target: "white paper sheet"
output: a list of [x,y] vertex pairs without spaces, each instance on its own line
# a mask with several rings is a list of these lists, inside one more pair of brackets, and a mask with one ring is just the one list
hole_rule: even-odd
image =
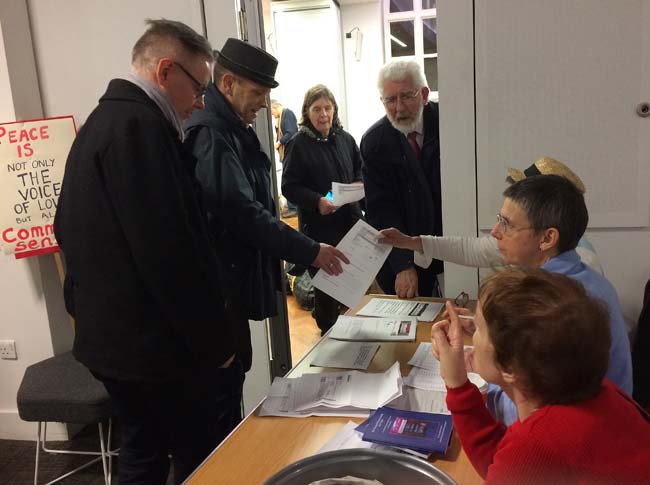
[[328,416],[367,416],[370,409],[375,409],[396,398],[402,393],[402,381],[399,369],[399,363],[395,362],[385,373],[365,373],[358,371],[351,371],[340,373],[304,374],[296,379],[275,378],[270,391],[260,410],[260,416],[285,416],[302,417],[315,415]]
[[310,364],[314,366],[337,368],[366,370],[377,351],[379,347],[379,344],[364,342],[352,342],[327,339],[318,346],[316,350],[316,355]]
[[343,272],[336,276],[331,276],[320,269],[311,281],[314,286],[350,308],[356,306],[376,276],[391,250],[391,246],[378,243],[379,232],[360,219],[342,239],[337,246],[350,260],[350,264],[342,264]]
[[438,302],[430,302],[415,300],[404,300],[381,298],[373,297],[362,309],[357,312],[358,315],[378,317],[384,317],[407,316],[415,317],[419,321],[433,321],[443,307],[443,304]]
[[426,459],[428,455],[423,454],[415,451],[396,447],[391,447],[374,443],[368,442],[362,440],[363,434],[355,429],[359,425],[350,421],[339,430],[335,436],[330,439],[317,453],[323,453],[329,451],[344,449],[367,448],[382,450],[399,451]]
[[387,406],[399,409],[421,412],[425,412],[443,414],[451,414],[446,405],[446,392],[442,391],[428,390],[404,386],[402,395],[389,403]]
[[339,207],[349,203],[356,202],[364,198],[365,194],[364,187],[362,183],[345,184],[336,182],[332,182],[332,187],[331,191],[332,195],[332,204]]
[[359,425],[357,423],[350,421],[337,432],[335,436],[330,439],[317,453],[322,453],[342,449],[367,448],[382,448],[381,446],[370,442],[366,442],[362,440],[362,434],[354,429]]
[[[440,368],[438,360],[432,355],[430,342],[421,342],[413,356],[408,363],[413,366],[408,376],[404,380],[404,384],[409,386],[427,390],[443,391],[446,392],[446,388],[444,381],[440,375]],[[468,379],[478,387],[481,392],[486,392],[488,384],[478,373],[468,372]],[[466,349],[472,346],[465,346]]]
[[340,315],[329,334],[329,338],[341,340],[372,341],[414,341],[416,337],[417,323],[417,319],[412,317],[396,318],[382,318],[350,316]]

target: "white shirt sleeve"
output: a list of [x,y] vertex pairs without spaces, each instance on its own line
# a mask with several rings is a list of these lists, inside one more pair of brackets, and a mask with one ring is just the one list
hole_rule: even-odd
[[437,259],[471,267],[494,267],[503,265],[496,239],[492,236],[474,237],[440,237],[425,235],[421,236],[423,252],[414,251],[414,263],[423,268],[428,267],[433,259]]

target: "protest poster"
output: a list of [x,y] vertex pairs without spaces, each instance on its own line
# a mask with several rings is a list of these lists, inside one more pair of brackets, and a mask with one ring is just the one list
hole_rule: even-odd
[[59,251],[53,229],[54,218],[62,184],[66,160],[76,134],[76,129],[72,115],[47,119],[0,123],[0,243],[5,254],[14,254],[17,259]]

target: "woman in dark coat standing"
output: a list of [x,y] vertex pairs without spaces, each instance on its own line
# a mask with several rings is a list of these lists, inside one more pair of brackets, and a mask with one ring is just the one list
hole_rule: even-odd
[[[284,196],[298,207],[298,214],[300,231],[319,242],[336,245],[362,215],[358,203],[348,204],[337,208],[327,197],[333,182],[346,183],[361,183],[361,162],[359,149],[353,137],[343,129],[338,118],[338,107],[334,96],[326,86],[318,84],[306,92],[303,103],[299,131],[287,145],[283,164],[282,191]],[[315,306],[313,315],[323,335],[335,323],[341,309],[341,303],[315,288]],[[311,277],[316,273],[316,268],[310,268]]]

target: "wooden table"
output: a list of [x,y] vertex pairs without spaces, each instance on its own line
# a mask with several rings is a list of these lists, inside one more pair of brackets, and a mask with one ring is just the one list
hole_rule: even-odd
[[[314,454],[349,421],[362,422],[361,418],[334,417],[287,418],[283,417],[259,417],[259,405],[212,453],[187,481],[189,485],[218,484],[257,485],[287,465]],[[400,362],[402,375],[408,375],[411,366],[406,363],[414,353],[419,343],[429,341],[431,324],[419,322],[416,342],[382,342],[379,350],[368,368],[368,372],[383,372],[396,361]],[[457,483],[464,485],[479,484],[483,482],[472,466],[454,433],[449,450],[444,456],[432,455],[430,462],[453,477]],[[298,377],[304,372],[326,372],[334,370],[309,366],[321,339],[289,373],[287,377]],[[348,314],[355,314],[372,296],[366,295],[358,307],[349,311]],[[436,298],[419,298],[428,301],[444,301]]]

